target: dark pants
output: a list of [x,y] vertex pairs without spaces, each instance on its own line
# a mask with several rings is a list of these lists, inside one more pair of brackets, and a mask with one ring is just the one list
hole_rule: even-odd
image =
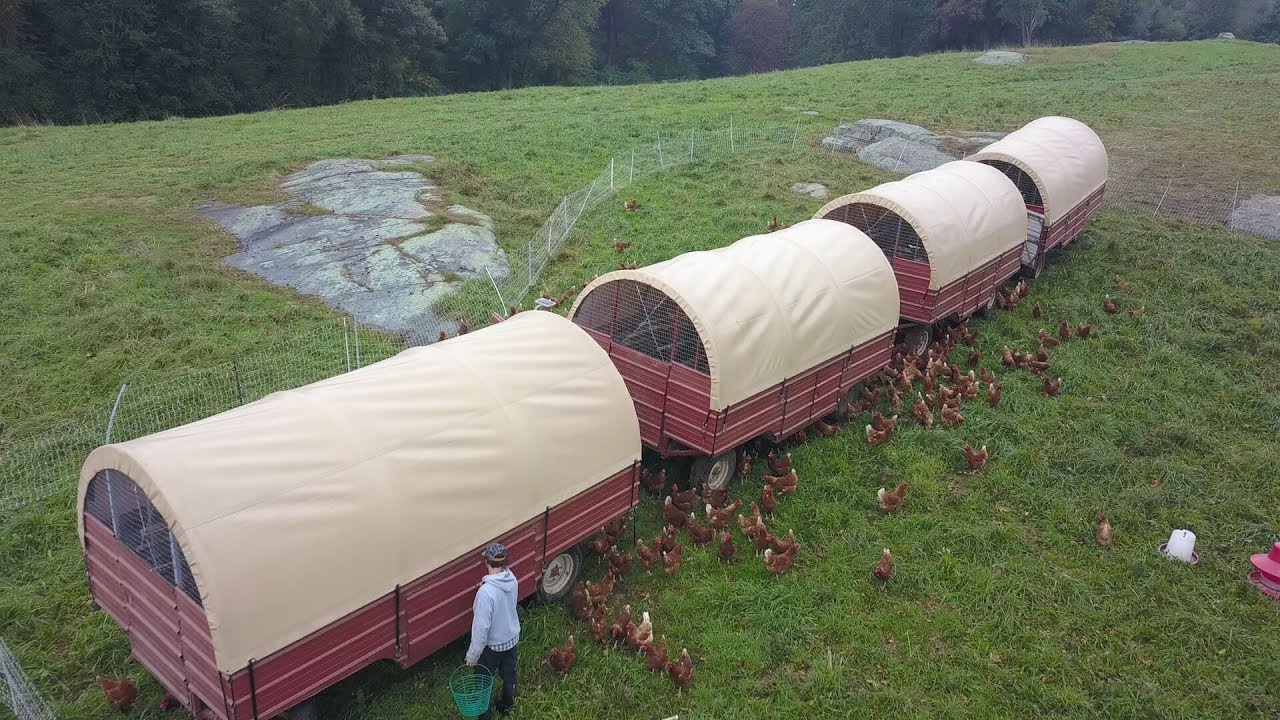
[[[517,661],[517,647],[504,651],[497,651],[486,647],[481,654],[475,669],[477,673],[496,674],[502,679],[502,690],[496,703],[496,708],[500,714],[504,715],[512,710],[517,689],[516,667]],[[490,708],[480,716],[480,720],[491,720],[495,705],[491,702]]]

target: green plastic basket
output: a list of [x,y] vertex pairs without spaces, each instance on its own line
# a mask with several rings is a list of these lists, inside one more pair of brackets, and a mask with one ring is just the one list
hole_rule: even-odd
[[473,667],[463,665],[456,669],[449,678],[448,685],[456,705],[462,716],[468,718],[480,717],[490,706],[493,681],[493,674],[475,672]]

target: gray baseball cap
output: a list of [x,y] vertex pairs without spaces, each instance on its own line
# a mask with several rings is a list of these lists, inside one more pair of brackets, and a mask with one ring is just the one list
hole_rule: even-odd
[[495,542],[488,545],[483,552],[483,557],[485,561],[491,564],[500,564],[505,565],[507,562],[507,549],[500,543]]

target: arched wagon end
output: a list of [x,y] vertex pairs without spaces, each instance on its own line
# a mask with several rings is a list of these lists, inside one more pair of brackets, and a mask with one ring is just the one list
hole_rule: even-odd
[[897,278],[901,299],[900,313],[908,340],[915,336],[917,349],[928,337],[927,328],[942,321],[963,319],[992,302],[996,288],[1017,273],[1025,233],[1023,200],[1014,184],[998,170],[978,163],[957,161],[858,193],[836,198],[814,215],[852,225],[867,234],[888,258]]
[[1109,161],[1105,147],[1095,132],[1082,122],[1066,117],[1044,117],[1030,123],[966,159],[989,165],[1001,171],[1016,184],[1023,198],[1028,215],[1026,245],[1021,262],[1028,273],[1035,276],[1043,269],[1047,253],[1070,243],[1081,233],[1087,220],[1101,208],[1109,172]]
[[897,279],[900,301],[900,316],[907,321],[926,324],[933,322],[932,309],[936,303],[937,291],[931,289],[931,272],[928,252],[914,226],[896,212],[873,202],[853,201],[851,196],[851,200],[845,204],[838,199],[825,207],[815,217],[842,222],[859,229],[872,240],[888,259]]
[[899,308],[897,285],[887,260],[867,236],[846,224],[815,219],[769,235],[751,236],[719,250],[689,253],[645,268],[612,272],[598,278],[580,294],[570,316],[605,348],[625,379],[635,405],[644,443],[664,456],[694,456],[696,480],[716,487],[730,478],[738,446],[762,435],[784,438],[830,413],[849,388],[888,361]]
[[627,273],[643,271],[621,271],[606,276],[584,290],[569,316],[606,350],[625,380],[634,405],[643,443],[665,456],[693,456],[715,452],[714,444],[704,437],[704,430],[713,420],[709,411],[711,404],[711,372],[705,342],[682,305],[683,299],[673,291],[667,292],[659,285],[641,278],[624,277]]
[[185,552],[170,529],[170,523],[132,479],[120,470],[105,468],[94,473],[87,483],[81,516],[85,562],[92,601],[116,621],[128,637],[135,660],[152,671],[159,685],[193,711],[208,709],[220,718],[228,718],[220,673],[216,667],[209,625]]
[[140,662],[192,712],[207,708],[224,720],[274,717],[371,664],[384,660],[410,665],[468,633],[475,590],[483,572],[480,549],[496,539],[506,545],[522,597],[566,595],[578,571],[577,546],[607,522],[630,511],[638,500],[640,436],[625,384],[606,353],[582,330],[554,313],[528,312],[445,342],[404,351],[393,358],[311,385],[281,393],[192,424],[93,451],[81,471],[80,518],[89,582],[95,601],[121,624]]

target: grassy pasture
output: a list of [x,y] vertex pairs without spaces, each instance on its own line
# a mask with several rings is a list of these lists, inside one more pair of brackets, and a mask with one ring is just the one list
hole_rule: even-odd
[[[1213,227],[1173,223],[1111,208],[1040,279],[1027,303],[979,323],[984,363],[994,366],[1003,345],[1023,346],[1060,319],[1095,322],[1099,337],[1053,353],[1063,397],[1048,400],[1029,374],[1002,372],[1005,400],[995,411],[969,403],[960,428],[923,430],[907,419],[891,443],[871,449],[855,429],[796,450],[801,491],[783,502],[773,528],[793,528],[804,547],[793,571],[776,579],[739,542],[739,563],[720,566],[711,552],[689,548],[678,577],[634,573],[624,584],[627,603],[653,614],[657,631],[694,655],[698,678],[682,695],[632,656],[595,649],[560,607],[530,607],[523,646],[521,717],[931,717],[1277,717],[1278,608],[1243,582],[1248,556],[1280,536],[1279,444],[1280,246]],[[1246,43],[1206,42],[1035,50],[1028,66],[985,68],[958,54],[868,62],[725,80],[618,88],[547,88],[134,125],[0,129],[0,319],[0,445],[111,401],[118,384],[267,352],[279,334],[333,326],[325,307],[221,266],[234,241],[193,213],[205,198],[247,203],[272,197],[271,181],[314,159],[428,152],[443,158],[435,173],[459,197],[496,218],[504,247],[519,248],[562,195],[596,174],[619,149],[648,141],[655,129],[796,122],[803,145],[654,175],[630,192],[642,205],[633,215],[608,202],[584,219],[542,283],[555,292],[617,265],[614,240],[633,240],[625,260],[647,263],[761,231],[772,215],[795,223],[820,204],[791,194],[789,184],[813,179],[844,193],[890,178],[878,170],[813,148],[839,118],[892,117],[943,129],[1010,129],[1041,114],[1066,113],[1094,125],[1112,149],[1117,169],[1158,177],[1202,177],[1207,187],[1274,185],[1280,153],[1271,136],[1280,99],[1280,50]],[[106,717],[94,673],[143,675],[111,620],[89,610],[69,491],[7,523],[0,532],[0,631],[63,718]],[[462,656],[457,646],[407,672],[374,667],[322,696],[327,716],[347,718],[451,718],[444,680]],[[1195,529],[1202,561],[1194,568],[1164,561],[1154,551],[1174,526]],[[572,629],[579,634],[579,666],[564,681],[551,676],[543,658]],[[874,489],[900,480],[913,484],[903,513],[886,519],[875,506]],[[883,546],[898,555],[898,577],[882,590],[868,575]],[[1112,516],[1118,544],[1105,550],[1093,545],[1092,517],[1101,510]],[[991,449],[989,468],[970,476],[959,449],[965,441]],[[647,498],[637,515],[644,538],[657,532],[658,502]],[[1099,304],[1107,291],[1142,315],[1105,316]],[[158,688],[148,680],[136,716],[157,717]],[[733,492],[755,499],[759,469]],[[1115,273],[1135,286],[1130,296],[1112,287]],[[1043,321],[1029,316],[1036,301],[1047,310]],[[816,119],[785,108],[816,108]]]

